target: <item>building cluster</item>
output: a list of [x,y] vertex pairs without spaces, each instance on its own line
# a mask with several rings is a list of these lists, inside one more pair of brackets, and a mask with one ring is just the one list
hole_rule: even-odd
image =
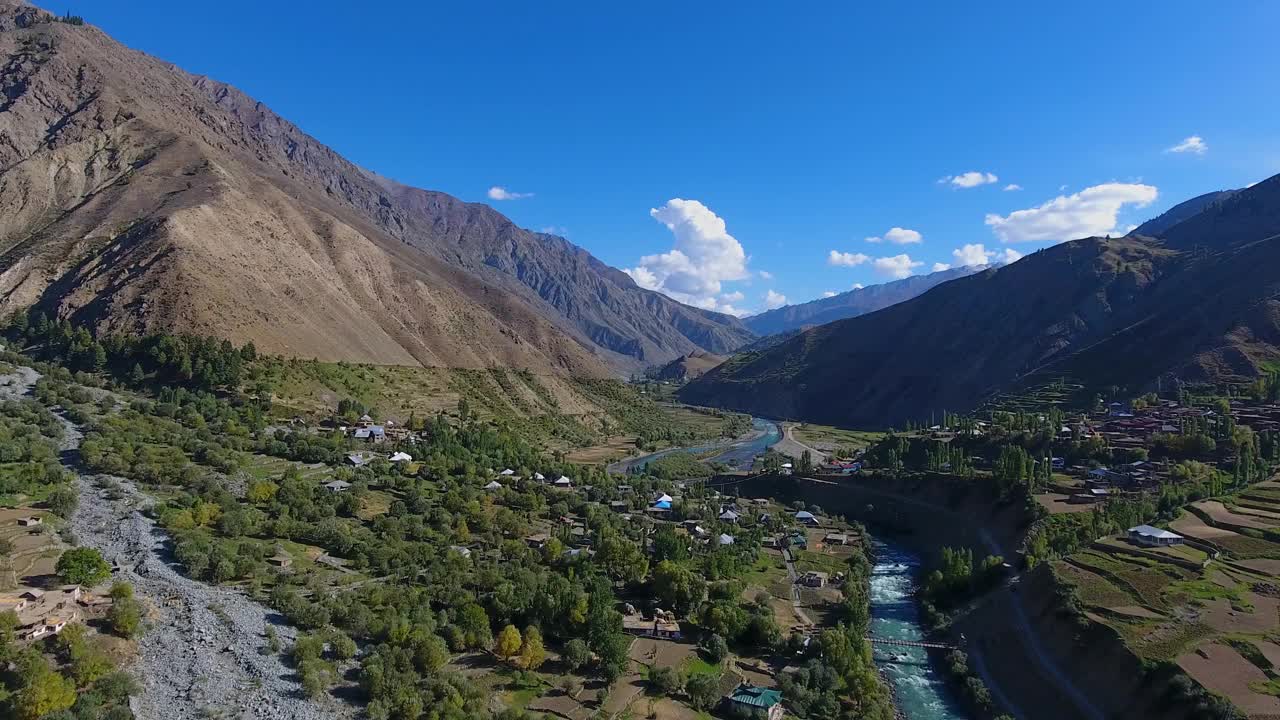
[[46,590],[30,587],[23,587],[9,593],[0,594],[0,612],[14,612],[18,619],[16,634],[19,640],[34,641],[46,636],[59,634],[67,625],[78,621],[96,605],[94,598],[77,585],[65,585],[56,589]]

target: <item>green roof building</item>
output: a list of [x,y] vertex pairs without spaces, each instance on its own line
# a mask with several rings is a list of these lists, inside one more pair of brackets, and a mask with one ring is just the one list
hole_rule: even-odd
[[781,692],[775,689],[769,689],[758,687],[748,683],[743,683],[725,698],[728,708],[734,716],[764,720],[781,720],[784,711]]

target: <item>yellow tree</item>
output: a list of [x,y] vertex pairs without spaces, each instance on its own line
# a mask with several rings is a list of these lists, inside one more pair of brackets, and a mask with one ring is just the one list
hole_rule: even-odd
[[522,647],[520,651],[520,665],[529,670],[535,670],[545,662],[546,654],[541,635],[537,627],[529,625],[524,631]]
[[499,657],[510,660],[521,652],[522,644],[521,632],[512,625],[507,624],[500,633],[497,639],[495,647],[495,652]]

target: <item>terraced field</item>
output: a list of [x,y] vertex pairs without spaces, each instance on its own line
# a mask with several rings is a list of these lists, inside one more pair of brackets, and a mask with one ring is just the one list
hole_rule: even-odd
[[1188,544],[1161,549],[1135,548],[1124,538],[1105,539],[1052,565],[1058,578],[1071,586],[1088,619],[1115,629],[1134,652],[1147,661],[1175,663],[1205,687],[1227,697],[1251,718],[1280,717],[1280,484],[1273,479],[1231,499],[1197,502],[1168,526],[1189,539]]

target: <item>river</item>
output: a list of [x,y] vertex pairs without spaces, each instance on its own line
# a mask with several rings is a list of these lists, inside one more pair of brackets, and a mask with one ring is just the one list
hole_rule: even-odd
[[608,472],[624,474],[649,462],[677,453],[689,453],[700,455],[719,451],[705,459],[709,462],[723,463],[733,470],[749,470],[755,457],[780,440],[782,436],[781,429],[777,423],[759,418],[752,418],[753,427],[751,432],[737,439],[716,441],[694,446],[674,447],[613,463],[608,466]]
[[[905,720],[966,720],[955,700],[938,664],[945,661],[938,653],[910,647],[876,646],[874,650],[875,661],[893,687],[896,704]],[[876,563],[873,568],[870,591],[872,616],[871,631],[875,637],[917,641],[925,638],[914,593],[916,576],[920,568],[920,558],[891,540],[874,539]],[[778,423],[753,417],[753,432],[739,439],[688,447],[671,448],[610,465],[610,471],[624,473],[643,464],[677,452],[689,452],[701,455],[716,450],[720,452],[707,458],[709,462],[722,463],[735,470],[750,470],[753,459],[783,438]]]
[[[920,559],[908,550],[890,540],[873,539],[875,559],[870,582],[871,632],[875,637],[919,642],[925,639],[917,603],[914,597],[915,580],[920,568]],[[966,716],[956,703],[938,665],[945,660],[938,651],[928,651],[922,648],[876,645],[874,649],[874,658],[893,688],[897,707],[907,720],[964,720]]]

